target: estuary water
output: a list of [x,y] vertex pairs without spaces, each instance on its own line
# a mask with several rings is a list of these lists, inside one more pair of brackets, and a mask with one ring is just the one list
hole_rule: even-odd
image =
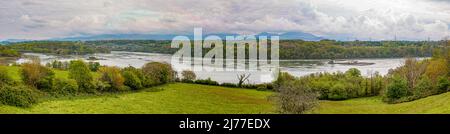
[[[198,79],[205,79],[210,78],[221,83],[226,82],[230,82],[234,83],[237,82],[237,75],[244,74],[250,74],[248,83],[254,83],[252,84],[270,82],[276,78],[277,70],[290,73],[295,76],[302,76],[319,72],[335,72],[339,71],[344,72],[351,68],[356,68],[360,70],[362,75],[367,76],[371,73],[378,72],[382,75],[387,74],[389,70],[403,65],[405,58],[384,58],[382,59],[339,59],[343,61],[356,61],[360,63],[374,63],[370,65],[337,64],[330,64],[328,59],[318,60],[279,60],[279,66],[270,70],[256,71],[245,71],[241,70],[229,71],[194,71],[196,74]],[[139,68],[143,66],[146,63],[154,61],[171,63],[172,59],[172,55],[166,54],[135,52],[113,51],[108,54],[71,55],[62,56],[37,53],[24,53],[25,57],[17,60],[16,63],[20,64],[29,61],[27,57],[31,56],[38,57],[41,61],[42,65],[55,60],[62,61],[67,61],[79,59],[87,61],[89,57],[93,57],[97,58],[92,62],[98,62],[102,65],[124,67],[131,66]],[[172,64],[173,68],[179,72],[186,69],[187,65],[177,64]],[[209,69],[216,68],[213,66],[203,66]],[[420,60],[424,58],[417,58]]]

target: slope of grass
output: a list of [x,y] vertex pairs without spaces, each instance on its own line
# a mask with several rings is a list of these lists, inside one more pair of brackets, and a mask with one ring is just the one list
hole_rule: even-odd
[[404,113],[408,114],[421,113],[445,113],[450,114],[450,93],[445,93],[443,94],[437,95],[417,100],[411,102],[407,102],[398,104],[387,104],[382,102],[380,97],[375,97],[361,98],[342,101],[321,101],[319,107],[312,111],[312,113],[343,114],[363,114],[374,113],[372,114],[381,113],[387,113],[391,114]]
[[[190,84],[175,83],[162,86],[151,89],[146,89],[142,91],[130,93],[112,94],[97,96],[84,96],[69,98],[65,98],[46,100],[35,105],[30,108],[19,108],[11,106],[0,105],[0,113],[156,113],[161,114],[190,113],[192,114],[197,113],[201,114],[210,113],[228,113],[232,114],[243,113],[271,113],[274,111],[273,106],[266,98],[273,93],[271,92],[259,91],[244,89],[232,88],[228,88],[213,86]],[[154,89],[164,89],[161,91],[154,91]]]

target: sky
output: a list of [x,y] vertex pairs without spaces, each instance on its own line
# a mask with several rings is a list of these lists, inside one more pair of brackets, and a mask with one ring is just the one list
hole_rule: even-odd
[[115,0],[17,0],[11,1],[1,0],[0,5],[0,40],[11,39],[44,39],[105,34],[186,34],[193,33],[193,28],[203,28],[203,33],[223,33],[256,34],[262,32],[270,32],[279,33],[300,31],[331,39],[346,40],[392,40],[396,38],[400,40],[440,40],[450,36],[450,0],[245,0]]

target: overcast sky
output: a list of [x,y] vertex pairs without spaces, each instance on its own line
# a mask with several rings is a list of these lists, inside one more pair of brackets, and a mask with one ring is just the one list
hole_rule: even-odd
[[389,40],[394,38],[406,40],[425,40],[429,38],[433,40],[439,40],[450,35],[450,0],[244,0],[128,0],[16,0],[12,1],[2,0],[0,4],[0,40],[9,39],[42,39],[88,35],[124,33],[187,34],[192,33],[194,27],[202,27],[205,33],[228,33],[251,34],[262,32],[274,32],[278,33],[294,31],[301,31],[332,39]]

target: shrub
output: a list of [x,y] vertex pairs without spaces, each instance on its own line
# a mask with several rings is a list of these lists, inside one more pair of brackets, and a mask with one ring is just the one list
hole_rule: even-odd
[[448,66],[445,60],[446,59],[432,59],[426,69],[425,74],[426,75],[434,82],[438,81],[438,78],[442,76],[446,76],[449,73]]
[[346,88],[342,83],[338,83],[336,84],[331,87],[327,96],[328,96],[328,99],[335,100],[339,100],[348,99],[349,97],[346,91],[345,92]]
[[437,86],[438,92],[442,93],[448,91],[448,90],[450,87],[450,81],[446,78],[442,76],[438,78],[438,81]]
[[0,100],[2,104],[8,105],[22,107],[30,107],[32,104],[37,103],[38,99],[38,93],[32,89],[31,89],[28,87],[20,85],[18,86],[14,86],[4,85],[0,87]]
[[279,72],[278,75],[277,79],[273,82],[275,87],[279,87],[280,86],[285,82],[287,82],[295,80],[295,77],[286,72]]
[[181,74],[182,74],[182,81],[194,81],[196,79],[196,75],[193,71],[187,70],[183,70]]
[[26,63],[22,64],[21,69],[21,73],[23,82],[26,83],[26,84],[39,89],[50,89],[52,86],[52,81],[54,77],[54,72],[50,69],[41,65],[40,64],[39,62],[35,61],[31,63]]
[[109,83],[98,80],[94,80],[93,83],[93,89],[95,89],[97,91],[109,91],[111,89],[111,85]]
[[99,71],[101,74],[100,80],[107,83],[111,85],[111,89],[110,87],[109,91],[121,91],[125,89],[123,86],[124,86],[124,82],[125,80],[121,73],[120,69],[117,67],[101,67],[99,70]]
[[209,85],[219,85],[218,82],[211,80],[211,78],[207,78],[209,79],[203,79],[205,80],[200,79],[195,81],[194,83],[198,84]]
[[345,72],[345,74],[353,77],[360,77],[361,75],[361,74],[360,70],[359,70],[355,68],[351,68]]
[[58,96],[59,95],[65,95],[63,96],[70,95],[76,95],[78,92],[78,85],[76,81],[72,79],[59,78],[55,78],[52,89],[48,91],[50,94]]
[[273,90],[273,85],[269,83],[264,83],[262,84],[258,84],[256,85],[256,89],[261,91],[262,90]]
[[142,71],[145,78],[143,84],[146,87],[163,84],[174,81],[176,77],[175,76],[176,73],[175,72],[169,64],[165,63],[153,62],[151,62],[146,64],[142,67]]
[[234,87],[232,88],[238,87],[237,84],[231,83],[221,83],[220,86],[229,87]]
[[92,87],[94,87],[92,83],[93,81],[93,77],[90,70],[86,64],[82,61],[80,60],[75,60],[70,62],[69,73],[69,78],[73,79],[78,82],[77,83],[81,92],[91,93],[95,92],[95,89]]
[[88,65],[90,70],[94,72],[98,71],[100,67],[100,66],[99,62],[89,62]]
[[414,90],[413,94],[415,97],[416,98],[422,98],[433,94],[437,94],[435,93],[437,92],[433,91],[433,88],[431,80],[426,76],[423,77],[419,80],[417,84],[414,88]]
[[284,82],[282,85],[281,84],[277,90],[280,92],[274,96],[276,100],[278,107],[280,113],[296,114],[300,114],[312,109],[318,104],[317,98],[317,94],[308,87],[305,81],[300,80],[296,80],[297,81]]
[[385,94],[385,101],[390,102],[392,102],[403,97],[405,97],[407,96],[408,86],[407,81],[401,77],[395,76],[392,78],[392,82],[388,84]]
[[124,70],[122,74],[124,78],[125,79],[124,84],[125,85],[129,87],[134,90],[137,90],[143,88],[141,79],[132,71],[128,70],[125,71]]

